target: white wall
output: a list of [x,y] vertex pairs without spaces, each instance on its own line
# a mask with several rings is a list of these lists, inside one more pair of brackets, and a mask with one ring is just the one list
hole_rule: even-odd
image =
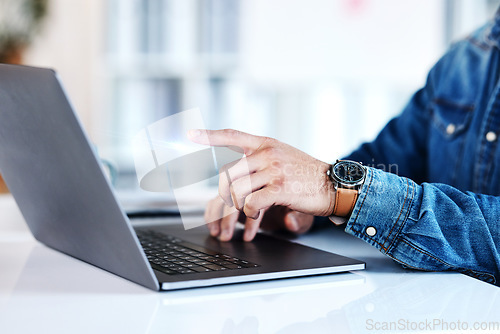
[[297,0],[253,0],[243,2],[242,15],[244,19],[241,56],[245,70],[257,80],[268,82],[272,80],[281,84],[293,82],[295,83],[315,81],[319,79],[343,78],[347,79],[397,81],[413,85],[417,82],[422,84],[425,73],[434,62],[444,46],[443,34],[444,2],[433,0],[377,0],[365,1]]
[[[351,150],[362,141],[371,139],[391,116],[399,112],[412,92],[423,84],[428,70],[445,50],[446,0],[241,0],[241,26],[237,73],[229,81],[226,96],[228,113],[219,116],[215,124],[220,127],[233,127],[258,134],[271,135],[300,148],[321,159],[330,160]],[[111,114],[110,69],[114,66],[106,52],[106,0],[50,0],[50,13],[43,32],[29,51],[25,61],[29,64],[52,67],[59,72],[76,109],[94,141],[98,144],[109,142],[111,125],[123,116],[123,109]],[[456,24],[469,30],[484,21],[485,5],[476,0],[456,0],[459,4]],[[175,16],[184,28],[175,31],[177,44],[190,45],[197,27],[196,10]],[[183,105],[196,106],[202,103],[200,86],[194,85],[191,90],[185,89]],[[196,1],[172,0],[183,8],[195,8]],[[182,67],[170,66],[181,77],[189,83],[191,72],[182,73]],[[194,52],[182,55],[182,60],[200,56]],[[454,37],[464,31],[455,27]],[[132,72],[142,70],[126,67]],[[344,144],[332,146],[331,142]]]
[[[445,0],[335,0],[254,0],[242,2],[241,68],[244,78],[268,92],[271,97],[266,110],[254,96],[230,108],[233,113],[242,110],[239,123],[238,116],[232,115],[232,123],[247,131],[274,136],[328,162],[351,151],[364,141],[373,139],[387,121],[401,110],[413,92],[424,84],[428,71],[445,50]],[[272,113],[276,115],[266,123],[264,119]]]
[[53,68],[57,70],[65,86],[67,92],[85,127],[89,130],[98,122],[98,114],[92,111],[101,109],[100,78],[100,71],[102,63],[102,52],[104,28],[103,19],[105,1],[99,0],[49,0],[49,13],[42,31],[27,52],[25,59],[25,63],[30,65]]

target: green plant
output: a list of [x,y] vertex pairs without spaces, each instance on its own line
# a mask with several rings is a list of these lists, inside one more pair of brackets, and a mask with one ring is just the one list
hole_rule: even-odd
[[38,31],[44,18],[47,14],[48,0],[0,0],[0,62],[2,62],[11,54],[23,48],[29,44]]

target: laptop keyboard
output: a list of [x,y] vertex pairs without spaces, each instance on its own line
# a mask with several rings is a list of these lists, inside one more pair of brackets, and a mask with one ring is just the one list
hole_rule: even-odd
[[189,243],[176,237],[164,234],[159,232],[146,230],[138,230],[136,233],[150,263],[154,269],[170,275],[189,274],[200,272],[207,272],[229,270],[234,270],[247,268],[258,267],[259,265],[229,255],[216,252]]

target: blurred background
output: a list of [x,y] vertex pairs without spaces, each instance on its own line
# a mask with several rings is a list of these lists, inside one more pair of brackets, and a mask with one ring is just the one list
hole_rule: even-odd
[[21,61],[26,64],[53,68],[58,71],[77,112],[101,156],[112,161],[119,170],[119,185],[134,185],[134,167],[129,141],[142,128],[155,121],[183,110],[199,106],[209,128],[233,128],[255,134],[275,137],[325,161],[332,161],[354,149],[364,141],[371,140],[388,120],[400,112],[413,93],[424,84],[427,72],[452,42],[465,36],[494,15],[500,0],[157,0],[0,0],[0,37],[13,27],[1,21],[26,20],[25,7],[12,16],[12,3],[24,3],[42,6],[40,24],[28,25],[29,35],[22,44]]

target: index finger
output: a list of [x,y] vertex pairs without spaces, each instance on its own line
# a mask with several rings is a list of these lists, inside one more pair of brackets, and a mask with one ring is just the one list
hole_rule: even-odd
[[246,154],[249,151],[253,151],[260,147],[265,140],[264,137],[255,136],[247,133],[231,129],[215,130],[208,130],[194,129],[188,131],[188,136],[190,140],[199,144],[214,146],[236,146],[244,149]]

